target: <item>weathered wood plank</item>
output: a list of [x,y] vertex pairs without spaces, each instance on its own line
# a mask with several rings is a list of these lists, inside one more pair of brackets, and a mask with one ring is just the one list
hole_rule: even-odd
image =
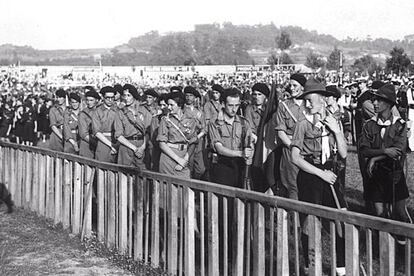
[[195,214],[195,199],[194,192],[190,188],[186,187],[184,190],[185,225],[185,256],[185,275],[195,275],[195,229],[196,225]]
[[277,243],[278,247],[277,252],[277,275],[283,276],[284,275],[289,275],[289,263],[288,240],[288,216],[287,211],[281,208],[277,208]]
[[372,234],[372,230],[370,229],[366,229],[366,256],[367,276],[373,276],[373,259]]
[[46,212],[46,207],[45,203],[46,195],[46,156],[42,155],[41,154],[39,161],[39,203],[38,207],[39,213],[39,215],[44,216],[45,216]]
[[64,160],[64,176],[65,178],[63,186],[63,200],[62,205],[63,217],[62,221],[64,229],[69,228],[70,224],[71,199],[72,176],[72,162],[70,162],[66,160]]
[[97,224],[98,240],[102,242],[106,241],[105,240],[105,208],[105,200],[106,202],[105,194],[105,190],[106,180],[105,171],[101,169],[98,170],[97,187],[97,211],[98,217]]
[[73,189],[72,222],[72,233],[77,234],[79,234],[81,229],[81,204],[83,203],[81,199],[81,188],[83,183],[82,180],[82,169],[80,163],[76,162],[74,164],[74,170]]
[[55,195],[54,203],[55,201],[54,208],[55,206],[54,215],[54,223],[57,224],[61,222],[62,222],[62,212],[61,214],[62,206],[62,184],[64,181],[63,175],[64,175],[62,168],[63,160],[59,158],[56,158],[55,163],[56,170],[55,179],[55,192],[54,197]]
[[199,255],[200,259],[199,261],[200,265],[200,276],[204,276],[206,272],[205,267],[205,221],[204,223],[205,217],[205,213],[204,194],[203,192],[199,192],[199,197],[200,201],[199,205],[200,221],[200,230],[199,228],[200,236],[200,245],[199,243],[200,253]]
[[265,275],[265,220],[264,207],[259,203],[254,203],[253,208],[254,215],[252,220],[254,220],[253,225],[254,232],[253,233],[253,275],[256,276]]
[[144,187],[142,179],[138,176],[135,177],[136,193],[136,205],[135,220],[134,224],[135,228],[134,245],[134,260],[143,260],[144,244],[144,233],[143,229],[144,223],[144,198],[145,196],[144,191]]
[[128,215],[127,210],[127,204],[128,198],[127,194],[128,190],[128,179],[126,174],[120,173],[119,176],[119,234],[118,232],[119,238],[119,250],[121,254],[125,254],[127,251],[128,247],[128,228],[127,219]]
[[[229,243],[228,236],[228,222],[229,218],[228,209],[227,198],[223,197],[222,200],[222,214],[223,220],[218,223],[222,223],[223,227],[221,228],[223,229],[222,236],[222,245],[221,247],[223,251],[222,259],[223,267],[222,276],[227,276],[228,274],[228,261],[229,263],[228,256],[228,241]],[[230,218],[230,222],[231,220],[233,218]]]
[[236,198],[234,201],[234,220],[235,229],[233,243],[233,249],[232,272],[233,276],[243,275],[244,261],[244,242],[245,220],[245,205],[241,200]]
[[380,275],[387,275],[391,276],[395,275],[395,241],[392,235],[388,233],[380,231],[379,235],[380,257]]
[[169,190],[168,211],[169,209],[168,224],[168,230],[169,228],[168,237],[168,242],[167,249],[168,247],[167,258],[168,262],[167,263],[167,269],[169,273],[176,274],[178,266],[178,258],[177,260],[178,252],[178,229],[177,222],[178,200],[177,187],[169,182],[167,185]]
[[219,275],[219,235],[218,230],[219,232],[218,225],[218,199],[216,195],[212,193],[208,193],[208,275]]
[[411,249],[411,239],[407,239],[407,241],[405,247],[405,275],[410,275],[412,273],[411,270],[411,256],[412,258]]
[[88,238],[91,237],[92,231],[92,201],[93,187],[93,183],[95,175],[95,168],[91,168],[90,166],[85,166],[85,171],[84,175],[86,179],[84,186],[85,191],[84,196],[84,205],[82,223],[81,239],[83,240],[84,237]]
[[38,154],[34,154],[33,157],[33,177],[31,193],[32,194],[31,198],[31,202],[30,207],[31,205],[31,210],[35,212],[37,211],[38,201],[39,200],[38,196],[38,192],[39,188],[38,189],[39,181],[39,171],[38,166],[39,156]]
[[113,248],[116,244],[116,190],[115,173],[112,171],[108,171],[108,175],[106,185],[108,189],[108,212],[106,217],[108,222],[107,233],[107,245],[109,248]]
[[321,223],[320,219],[314,216],[308,216],[309,226],[309,275],[313,276],[317,276],[322,275],[322,255],[321,232]]
[[329,222],[330,228],[330,251],[331,269],[331,276],[335,276],[336,274],[336,268],[337,264],[336,260],[337,256],[336,251],[336,222],[332,221]]
[[151,219],[151,236],[152,234],[151,241],[151,263],[153,266],[158,267],[159,265],[159,239],[160,237],[159,233],[160,229],[159,220],[159,210],[160,204],[159,200],[160,194],[159,189],[160,191],[160,184],[158,180],[154,180],[152,184],[153,186],[152,198]]

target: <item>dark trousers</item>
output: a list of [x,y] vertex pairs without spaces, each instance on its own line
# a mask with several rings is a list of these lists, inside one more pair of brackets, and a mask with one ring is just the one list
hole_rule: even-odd
[[232,187],[243,188],[243,173],[245,166],[243,158],[235,158],[219,156],[217,163],[213,164],[212,167],[211,177],[211,181],[216,183],[221,184]]

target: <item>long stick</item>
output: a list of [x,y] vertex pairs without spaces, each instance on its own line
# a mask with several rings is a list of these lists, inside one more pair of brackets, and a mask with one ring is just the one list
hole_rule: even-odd
[[[341,209],[341,207],[335,190],[333,186],[334,185],[329,185],[331,189],[332,194],[337,208],[340,209]],[[339,237],[343,237],[342,225],[341,224],[337,219],[335,222]]]

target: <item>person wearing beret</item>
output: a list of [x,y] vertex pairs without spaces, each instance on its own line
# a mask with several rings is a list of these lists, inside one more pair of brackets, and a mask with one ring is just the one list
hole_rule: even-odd
[[150,88],[144,91],[145,99],[145,103],[144,101],[143,105],[153,117],[159,114],[159,109],[157,105],[157,98],[159,97],[158,93],[155,90]]
[[[335,208],[345,208],[346,204],[344,196],[339,189],[337,180],[338,176],[335,172],[335,156],[345,159],[347,155],[347,145],[344,136],[336,119],[326,111],[326,97],[332,95],[320,82],[313,78],[311,78],[306,81],[304,88],[304,92],[297,98],[304,99],[306,110],[305,116],[296,123],[290,145],[291,149],[292,161],[300,169],[297,176],[298,196],[298,200]],[[345,275],[345,245],[344,232],[338,227],[336,235],[336,269],[337,275]],[[302,245],[305,262],[305,266],[309,266],[308,237],[307,221],[304,216],[301,216],[302,234]]]
[[52,150],[63,152],[63,125],[64,113],[66,109],[66,92],[62,89],[56,90],[56,95],[57,101],[55,105],[49,110],[49,116],[51,132],[49,143],[49,148]]
[[159,164],[161,152],[159,145],[157,141],[158,131],[161,119],[168,114],[168,107],[167,103],[168,99],[168,94],[165,93],[160,95],[157,100],[158,105],[161,113],[159,115],[152,117],[150,129],[150,140],[148,146],[151,150],[150,157],[148,161],[149,163],[146,167],[154,171],[159,172]]
[[188,166],[189,156],[188,150],[189,142],[196,134],[197,121],[194,117],[190,117],[183,112],[183,108],[185,100],[184,95],[180,92],[176,91],[168,94],[167,98],[168,114],[162,117],[158,129],[157,141],[161,150],[159,166],[159,172],[180,177],[190,179],[190,170]]
[[246,165],[251,165],[253,156],[253,143],[252,130],[248,121],[243,117],[237,114],[239,108],[241,103],[240,96],[240,91],[236,88],[229,88],[224,90],[221,96],[223,107],[215,121],[210,123],[208,127],[208,133],[211,147],[215,153],[215,157],[212,161],[211,180],[213,182],[232,187],[243,188],[243,171]]
[[11,104],[11,102],[7,101],[5,101],[3,106],[1,108],[0,132],[0,141],[4,141],[9,142],[9,139],[10,133],[12,129],[14,113]]
[[192,178],[197,179],[201,179],[205,172],[205,166],[204,162],[203,153],[204,137],[206,133],[206,127],[204,115],[202,111],[196,107],[196,99],[201,97],[200,93],[194,87],[190,86],[186,86],[184,89],[185,100],[185,104],[183,109],[184,115],[190,117],[195,118],[197,123],[196,132],[194,136],[190,139],[189,144],[189,166],[191,173]]
[[63,129],[64,147],[64,152],[74,154],[79,154],[79,133],[78,129],[81,98],[77,93],[73,92],[69,94],[69,101],[70,107],[65,110],[64,117]]
[[32,104],[30,100],[28,99],[27,98],[23,105],[22,122],[22,140],[23,144],[29,145],[32,146],[36,141],[37,126],[37,122],[35,116],[35,112]]
[[[374,203],[374,210],[376,215],[401,221],[412,223],[411,219],[406,208],[406,200],[409,196],[406,180],[403,168],[403,162],[406,151],[407,143],[407,125],[405,120],[398,116],[393,115],[391,109],[396,103],[395,87],[391,84],[386,84],[371,94],[374,107],[377,114],[367,121],[363,128],[360,144],[360,149],[362,157],[367,159],[365,169],[368,175],[367,182],[364,188],[364,199]],[[405,238],[397,237],[397,241],[401,244],[405,244]]]
[[256,143],[257,139],[257,133],[258,127],[264,112],[267,101],[270,91],[267,85],[263,83],[256,83],[252,88],[252,103],[247,106],[245,110],[245,117],[249,122],[249,123],[252,128],[253,142]]
[[306,79],[303,74],[293,74],[290,78],[290,94],[288,99],[281,101],[276,112],[275,120],[276,124],[275,130],[276,130],[278,138],[281,142],[282,146],[282,151],[279,168],[280,172],[280,184],[276,188],[275,194],[297,200],[298,196],[297,181],[296,181],[299,168],[292,163],[291,153],[290,148],[292,141],[293,134],[296,123],[301,120],[304,116],[305,107],[302,99],[297,98],[302,94]]
[[95,90],[93,87],[85,87],[86,91],[85,96],[86,107],[80,112],[78,121],[79,121],[78,127],[79,137],[80,138],[79,145],[79,155],[85,157],[93,159],[95,158],[95,152],[97,143],[96,139],[92,134],[92,114],[95,110],[101,98],[99,94]]
[[117,152],[116,145],[116,141],[114,135],[114,126],[115,120],[118,115],[118,109],[115,103],[115,94],[117,93],[113,87],[109,86],[104,86],[100,91],[103,99],[103,103],[97,107],[95,111],[92,114],[92,134],[97,138],[97,144],[95,154],[95,159],[99,161],[110,163],[116,163],[116,156]]
[[126,84],[123,86],[122,97],[125,106],[118,110],[118,115],[115,120],[114,127],[114,135],[120,144],[118,152],[118,156],[117,163],[122,165],[133,166],[143,169],[145,168],[144,161],[144,157],[152,116],[138,101],[139,95],[137,90],[132,84]]
[[210,122],[214,122],[217,118],[218,113],[219,113],[222,108],[222,106],[220,100],[220,96],[223,91],[223,87],[222,86],[218,84],[214,84],[211,88],[209,95],[209,101],[205,104],[203,109],[206,123],[207,126]]

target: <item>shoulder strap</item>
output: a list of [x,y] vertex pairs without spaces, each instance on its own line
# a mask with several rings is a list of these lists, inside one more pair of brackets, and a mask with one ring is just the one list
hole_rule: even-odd
[[297,119],[296,118],[288,107],[284,101],[281,102],[282,104],[285,108],[294,121],[295,122],[297,122]]
[[169,122],[173,127],[177,129],[178,132],[182,135],[186,142],[190,142],[189,141],[185,135],[178,126],[171,121],[169,117],[166,116],[165,119],[166,117],[167,122]]

